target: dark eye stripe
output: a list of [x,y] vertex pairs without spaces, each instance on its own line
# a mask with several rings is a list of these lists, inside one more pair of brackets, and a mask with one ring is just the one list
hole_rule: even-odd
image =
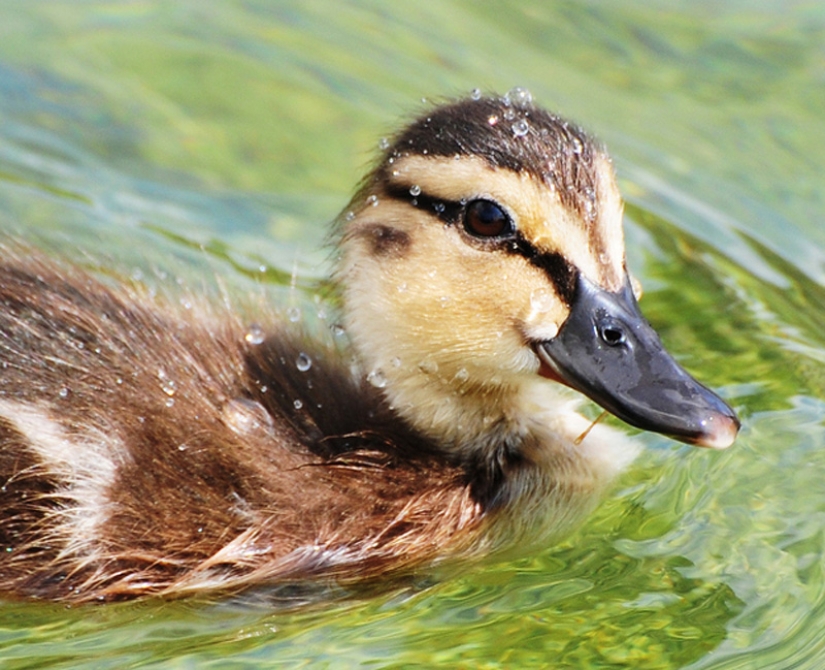
[[531,264],[544,272],[554,286],[561,300],[569,307],[573,304],[578,283],[579,270],[571,264],[559,253],[539,252],[532,244],[525,240],[517,232],[516,239],[510,246],[511,251],[526,258]]
[[[579,271],[559,253],[540,252],[516,230],[514,234],[502,243],[489,247],[491,251],[495,250],[522,256],[534,266],[543,271],[554,286],[561,300],[569,306],[574,301]],[[434,198],[424,193],[412,195],[409,187],[392,186],[387,190],[390,197],[407,202],[416,207],[432,212],[446,225],[457,225],[462,219],[467,203]]]
[[460,219],[465,205],[463,203],[435,198],[423,193],[416,195],[411,194],[410,187],[396,186],[391,186],[388,190],[388,195],[395,199],[407,202],[420,209],[434,213],[445,224],[452,225],[456,224]]

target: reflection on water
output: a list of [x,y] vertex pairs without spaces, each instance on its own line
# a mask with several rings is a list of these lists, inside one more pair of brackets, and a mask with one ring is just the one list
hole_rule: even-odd
[[0,610],[0,656],[7,667],[165,665],[329,664],[620,667],[666,668],[819,667],[825,611],[822,528],[825,520],[825,263],[823,234],[825,154],[823,56],[825,9],[810,4],[691,3],[503,3],[496,10],[470,2],[423,3],[413,11],[376,2],[302,3],[230,2],[4,3],[0,15],[0,228],[90,263],[79,249],[93,249],[107,272],[153,276],[157,267],[216,272],[241,287],[267,282],[303,289],[324,273],[324,224],[338,211],[372,153],[400,117],[420,109],[420,97],[526,85],[538,101],[579,120],[605,138],[615,155],[627,198],[629,265],[645,286],[644,311],[685,366],[723,393],[745,420],[740,441],[725,453],[699,452],[651,435],[639,436],[649,449],[592,519],[564,544],[520,561],[478,569],[427,588],[291,611],[224,603],[137,603],[77,611],[40,604],[5,604]]

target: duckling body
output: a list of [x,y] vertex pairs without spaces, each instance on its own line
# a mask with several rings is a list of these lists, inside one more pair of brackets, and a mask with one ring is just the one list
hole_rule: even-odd
[[[528,103],[485,97],[448,104],[417,120],[397,137],[337,223],[340,258],[336,274],[353,351],[306,339],[278,323],[216,307],[185,309],[109,286],[79,270],[9,246],[0,265],[0,534],[0,591],[8,595],[74,601],[222,590],[322,578],[347,584],[405,572],[447,557],[488,555],[519,544],[544,542],[585,514],[638,450],[631,439],[577,415],[568,386],[581,390],[630,422],[708,446],[728,446],[739,427],[733,411],[671,362],[646,324],[629,326],[635,305],[625,270],[620,201],[605,152],[579,129]],[[571,328],[591,314],[590,339]]]

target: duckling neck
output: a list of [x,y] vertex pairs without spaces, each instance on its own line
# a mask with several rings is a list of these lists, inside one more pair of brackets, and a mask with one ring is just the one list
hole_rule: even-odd
[[394,410],[409,424],[458,460],[477,460],[478,456],[488,451],[497,449],[501,443],[519,443],[525,432],[518,419],[517,405],[514,401],[515,389],[505,383],[493,383],[482,386],[464,386],[452,384],[424,365],[422,370],[401,375],[388,375],[385,394]]
[[385,391],[396,412],[415,428],[464,465],[468,473],[473,496],[488,513],[487,549],[497,552],[504,547],[528,544],[538,546],[563,536],[593,510],[607,488],[638,454],[639,446],[622,433],[608,426],[596,424],[575,411],[579,401],[570,397],[565,389],[539,378],[482,389],[444,390],[433,384],[416,383],[408,377],[397,385],[389,378]]
[[483,488],[478,495],[496,504],[505,504],[533,494],[542,495],[575,480],[575,488],[597,492],[614,479],[636,456],[639,448],[623,434],[606,426],[596,425],[576,411],[579,402],[565,389],[550,381],[520,377],[506,381],[493,380],[485,386],[456,385],[437,379],[432,370],[425,369],[418,374],[388,374],[384,391],[392,407],[405,421],[475,473]]

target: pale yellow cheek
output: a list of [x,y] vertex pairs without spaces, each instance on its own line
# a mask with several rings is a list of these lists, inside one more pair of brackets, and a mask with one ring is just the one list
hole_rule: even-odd
[[380,370],[383,377],[418,370],[433,379],[459,386],[467,380],[507,381],[507,376],[536,371],[539,363],[530,345],[531,340],[553,338],[567,313],[543,273],[521,257],[470,247],[459,232],[432,221],[423,226],[407,219],[405,229],[412,239],[407,252],[395,257],[377,257],[371,253],[369,239],[356,239],[346,259],[348,289],[346,297],[350,313],[359,315],[350,325],[369,372],[373,368]]

